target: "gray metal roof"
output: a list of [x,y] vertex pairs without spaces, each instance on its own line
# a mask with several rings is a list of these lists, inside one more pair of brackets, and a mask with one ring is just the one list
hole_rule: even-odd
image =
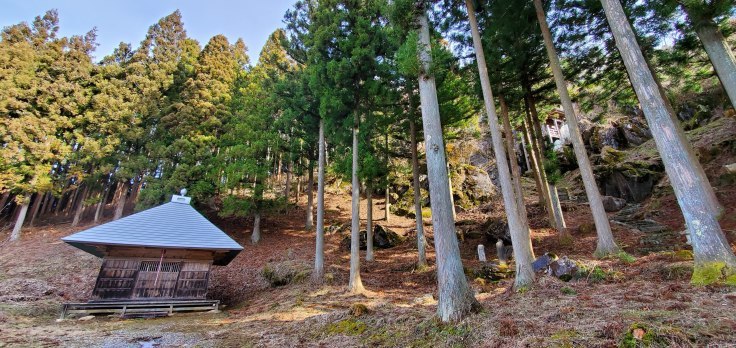
[[190,204],[173,201],[159,206],[64,237],[63,241],[97,255],[97,252],[92,252],[90,246],[95,245],[130,246],[160,248],[209,250],[221,252],[234,252],[234,256],[244,248],[232,239],[198,212]]

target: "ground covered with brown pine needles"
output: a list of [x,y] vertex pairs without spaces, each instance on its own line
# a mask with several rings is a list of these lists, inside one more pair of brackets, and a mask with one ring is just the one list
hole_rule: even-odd
[[[367,292],[356,296],[345,291],[349,266],[349,251],[340,248],[341,233],[328,234],[326,241],[326,284],[311,284],[308,275],[313,262],[314,232],[304,231],[304,200],[284,214],[266,216],[262,240],[256,247],[249,244],[249,222],[211,218],[246,248],[229,266],[217,268],[212,276],[210,297],[221,299],[227,305],[220,313],[190,313],[155,319],[123,319],[101,316],[89,321],[68,320],[56,322],[62,302],[88,300],[101,260],[60,242],[59,238],[90,226],[73,229],[59,224],[27,230],[20,242],[0,244],[0,346],[139,347],[297,347],[308,346],[331,347],[373,346],[415,347],[506,347],[733,346],[736,341],[736,289],[722,286],[694,287],[689,282],[692,268],[688,253],[666,252],[644,255],[638,251],[639,234],[617,225],[612,225],[617,242],[631,255],[600,260],[592,257],[596,236],[585,204],[566,204],[566,217],[573,238],[560,240],[552,230],[544,227],[542,212],[528,200],[536,255],[549,251],[571,258],[591,271],[585,277],[566,282],[542,275],[531,289],[519,293],[511,289],[512,279],[490,282],[469,278],[483,310],[455,324],[443,324],[434,319],[436,285],[433,248],[428,249],[430,268],[416,270],[416,240],[412,238],[413,219],[393,216],[388,224],[380,219],[384,216],[383,201],[379,199],[373,214],[377,222],[409,237],[396,248],[375,251],[376,262],[361,262],[361,273]],[[333,187],[327,194],[327,226],[337,226],[349,221],[350,195]],[[476,260],[476,245],[484,242],[491,256],[493,245],[477,234],[468,234],[460,244],[467,273],[481,266]],[[460,213],[457,220],[479,224],[487,215],[502,216],[502,206],[490,205],[483,211]],[[291,284],[272,288],[263,271],[291,273]],[[736,215],[733,191],[719,192],[727,217]],[[725,218],[723,226],[733,244],[736,220]],[[659,214],[679,218],[675,206],[665,204]],[[429,219],[425,219],[430,237]],[[361,211],[365,218],[365,201]]]

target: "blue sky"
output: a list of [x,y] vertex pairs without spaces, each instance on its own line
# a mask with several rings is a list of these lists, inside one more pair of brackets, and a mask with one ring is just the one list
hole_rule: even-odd
[[97,41],[99,45],[95,53],[98,59],[112,52],[119,42],[129,42],[136,48],[144,37],[148,27],[177,9],[181,11],[184,23],[188,36],[198,40],[203,47],[211,37],[217,34],[224,34],[232,42],[242,37],[248,47],[251,61],[255,62],[259,53],[269,34],[279,27],[283,27],[282,19],[285,13],[296,0],[209,0],[205,1],[189,0],[130,0],[126,1],[92,0],[0,0],[0,28],[24,21],[31,23],[34,17],[54,8],[58,10],[60,21],[60,35],[65,36],[83,34],[97,26]]

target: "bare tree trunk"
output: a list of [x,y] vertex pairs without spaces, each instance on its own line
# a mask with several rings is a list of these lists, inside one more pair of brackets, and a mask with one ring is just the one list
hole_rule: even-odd
[[521,182],[521,176],[519,167],[516,159],[514,142],[513,139],[513,135],[508,113],[508,108],[502,95],[499,95],[499,101],[501,108],[501,116],[504,127],[507,151],[510,163],[516,201],[518,208],[520,219],[523,219],[522,225],[528,226],[528,220]]
[[534,99],[529,90],[526,98],[529,108],[530,113],[527,117],[528,125],[532,141],[532,146],[536,147],[535,151],[537,158],[537,163],[542,186],[542,193],[544,194],[545,208],[548,214],[550,225],[554,224],[554,209],[551,203],[551,196],[547,177],[544,165],[545,161],[546,151],[543,135],[541,132],[540,124]]
[[113,219],[113,221],[118,219],[123,216],[124,209],[127,200],[128,190],[129,181],[119,182],[121,186],[116,204],[116,207]]
[[[615,253],[620,250],[614,241],[607,215],[605,211],[592,169],[579,128],[576,114],[569,94],[560,63],[547,22],[541,0],[534,0],[537,18],[539,22],[559,95],[561,100],[575,154],[596,228],[598,239],[595,255],[600,257]],[[551,196],[553,200],[553,207],[559,207],[559,200],[557,196],[556,187],[551,187]],[[564,227],[564,218],[561,223]]]
[[85,187],[83,191],[82,190],[81,198],[78,200],[75,213],[74,216],[71,226],[74,227],[78,226],[79,222],[80,222],[81,216],[85,209],[85,206],[84,201],[86,198],[89,191],[89,185],[85,184],[84,183]]
[[111,186],[106,184],[103,188],[103,192],[100,193],[101,197],[101,198],[100,202],[98,202],[95,213],[94,219],[94,223],[97,224],[99,221],[102,214],[103,209],[106,203],[107,198],[110,192]]
[[320,118],[319,125],[318,164],[318,179],[317,202],[316,240],[315,261],[312,277],[314,281],[322,281],[324,274],[324,201],[325,169],[325,147],[324,124],[324,120]]
[[285,186],[284,191],[284,198],[285,196],[287,202],[289,201],[291,185],[293,164],[290,158],[288,159],[287,160],[287,169]]
[[253,230],[252,228],[251,240],[252,244],[258,244],[261,238],[261,233],[260,224],[261,216],[260,212],[255,212],[254,215]]
[[[386,178],[385,199],[385,221],[388,223],[390,220],[390,204],[391,206],[390,197],[390,183],[388,173]],[[385,140],[386,158],[386,165],[387,171],[390,167],[389,148],[389,136],[388,129]]]
[[282,166],[282,155],[283,154],[279,153],[277,162],[276,177],[277,182],[281,183],[280,182],[281,178]]
[[452,211],[452,215],[454,221],[457,217],[456,211],[456,207],[454,201],[454,193],[452,185],[452,181],[449,160],[450,159],[447,159],[446,149],[445,152],[446,164],[446,168],[448,175],[448,186],[450,194],[450,200]]
[[39,212],[39,216],[43,215],[44,213],[48,211],[48,207],[52,204],[53,194],[49,191],[44,195],[44,199],[41,208]]
[[566,222],[563,215],[561,206],[556,185],[552,184],[549,184],[551,203],[554,215],[555,223],[556,228],[561,236],[569,236],[569,231],[567,231]]
[[20,211],[18,215],[13,229],[10,237],[10,241],[16,241],[20,238],[22,226],[26,217],[30,202],[31,198],[31,194],[26,194],[23,199]]
[[45,215],[52,211],[55,201],[56,203],[56,198],[51,191],[50,193],[49,191],[47,201],[42,208],[41,215]]
[[[410,127],[412,163],[412,170],[413,182],[415,215],[417,236],[418,259],[417,268],[422,268],[427,266],[426,253],[426,239],[424,235],[423,222],[421,203],[421,190],[419,176],[419,166],[417,146],[417,132],[415,122],[412,115],[410,115],[409,123]],[[412,108],[412,113],[414,109]]]
[[364,291],[360,274],[360,184],[358,175],[359,171],[359,156],[358,152],[359,144],[359,115],[356,111],[354,115],[352,154],[352,210],[351,233],[351,243],[350,272],[348,290],[353,293],[360,293]]
[[79,195],[81,191],[79,186],[77,186],[67,203],[64,207],[62,213],[66,216],[68,216],[76,205],[75,205],[78,200]]
[[137,204],[139,195],[141,190],[144,183],[145,177],[141,176],[139,181],[138,182],[135,186],[130,195],[129,201],[133,203],[133,212],[135,209],[135,204]]
[[38,215],[39,210],[41,206],[42,201],[44,197],[44,193],[39,192],[35,194],[35,196],[33,204],[31,208],[31,217],[29,223],[29,227],[33,227],[34,225],[35,220]]
[[514,188],[512,183],[501,133],[499,129],[497,117],[483,49],[472,0],[465,0],[469,17],[474,46],[484,99],[493,146],[496,159],[504,204],[511,236],[516,262],[516,270],[515,287],[522,288],[529,286],[533,283],[535,276],[532,267],[534,257],[528,224],[522,217],[514,192]]
[[[528,152],[524,134],[522,134],[521,139],[521,148],[524,159],[524,162],[526,166],[526,170],[523,172],[525,173],[531,169],[530,159]],[[523,119],[522,122],[523,124]]]
[[302,179],[301,175],[298,175],[296,176],[297,180],[297,186],[295,192],[295,203],[298,204],[299,202],[300,195],[301,191],[301,185]]
[[718,28],[717,24],[711,19],[699,21],[694,17],[688,9],[688,6],[684,6],[686,12],[694,24],[695,31],[703,45],[718,76],[724,89],[729,97],[732,107],[736,108],[736,60],[731,48]]
[[708,180],[702,173],[702,168],[698,162],[690,159],[687,154],[692,152],[692,146],[677,135],[683,131],[673,120],[669,104],[659,88],[647,66],[630,25],[618,0],[601,0],[618,48],[621,54],[651,131],[685,219],[693,248],[695,262],[692,282],[698,284],[706,284],[718,280],[719,277],[708,277],[710,273],[732,275],[736,270],[736,258],[720,227],[706,187]]
[[468,283],[463,270],[453,216],[443,137],[435,80],[430,68],[432,64],[429,26],[426,9],[422,9],[418,19],[421,26],[419,41],[419,57],[422,68],[418,81],[425,138],[428,175],[436,256],[438,291],[438,299],[437,314],[442,322],[458,321],[477,308],[478,304]]
[[545,198],[544,200],[543,185],[542,187],[543,180],[540,173],[540,165],[537,161],[537,157],[536,150],[533,140],[531,136],[529,127],[526,125],[529,123],[523,120],[522,124],[524,133],[523,135],[527,140],[528,146],[529,144],[528,151],[530,152],[531,164],[530,168],[534,176],[537,191],[538,203],[543,210],[546,206]]
[[313,188],[314,184],[314,174],[313,161],[311,158],[309,161],[308,179],[307,188],[307,205],[306,209],[307,213],[306,222],[305,226],[306,230],[311,230],[314,226],[313,220],[314,210]]
[[367,238],[366,261],[374,261],[373,248],[373,216],[372,212],[373,208],[372,193],[372,186],[369,182],[366,186],[367,206],[366,217],[367,215],[366,224]]

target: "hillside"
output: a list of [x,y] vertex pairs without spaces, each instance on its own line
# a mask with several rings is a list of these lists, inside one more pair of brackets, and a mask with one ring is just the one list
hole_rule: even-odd
[[[122,320],[116,317],[98,317],[89,321],[68,320],[56,322],[62,302],[87,300],[101,261],[61,242],[58,238],[89,226],[72,229],[66,225],[48,226],[29,230],[18,244],[4,243],[0,255],[0,341],[6,346],[143,346],[154,343],[161,347],[392,346],[617,346],[637,342],[632,336],[637,327],[644,330],[643,341],[659,346],[698,346],[725,344],[736,340],[736,312],[727,310],[736,304],[733,288],[714,286],[703,288],[689,285],[691,266],[688,252],[662,252],[644,255],[639,244],[644,235],[614,224],[614,236],[635,259],[624,257],[598,260],[590,256],[595,246],[595,232],[588,227],[593,223],[583,204],[565,203],[573,239],[560,241],[551,229],[541,227],[542,214],[527,200],[533,227],[533,238],[536,256],[548,251],[571,258],[591,270],[586,277],[566,282],[542,275],[532,289],[522,293],[511,291],[511,279],[496,281],[474,280],[472,285],[484,310],[456,324],[439,324],[434,318],[436,281],[433,266],[425,270],[414,270],[415,240],[410,238],[395,248],[376,251],[376,262],[362,264],[363,281],[369,293],[354,297],[344,291],[349,269],[349,252],[340,248],[340,232],[327,236],[326,259],[329,283],[317,286],[302,279],[282,287],[271,287],[262,274],[265,268],[307,272],[311,266],[315,233],[303,231],[303,203],[286,214],[266,217],[262,242],[256,246],[249,245],[248,221],[212,219],[246,248],[228,267],[219,267],[212,278],[210,295],[227,304],[221,313],[177,314],[169,318]],[[478,210],[457,216],[466,233],[460,247],[468,273],[480,268],[474,247],[485,242],[490,256],[492,246],[479,231],[484,214]],[[349,220],[349,194],[334,187],[327,192],[328,225],[337,226]],[[392,215],[390,223],[377,222],[410,237],[413,220]],[[491,216],[501,214],[501,207],[493,204],[485,207]],[[379,199],[374,216],[383,217],[382,203]],[[736,215],[736,207],[729,203],[726,216]],[[368,312],[356,311],[358,303],[366,306]],[[434,265],[434,255],[429,247],[430,265]],[[726,227],[734,244],[733,227]],[[677,215],[663,210],[662,215]]]

